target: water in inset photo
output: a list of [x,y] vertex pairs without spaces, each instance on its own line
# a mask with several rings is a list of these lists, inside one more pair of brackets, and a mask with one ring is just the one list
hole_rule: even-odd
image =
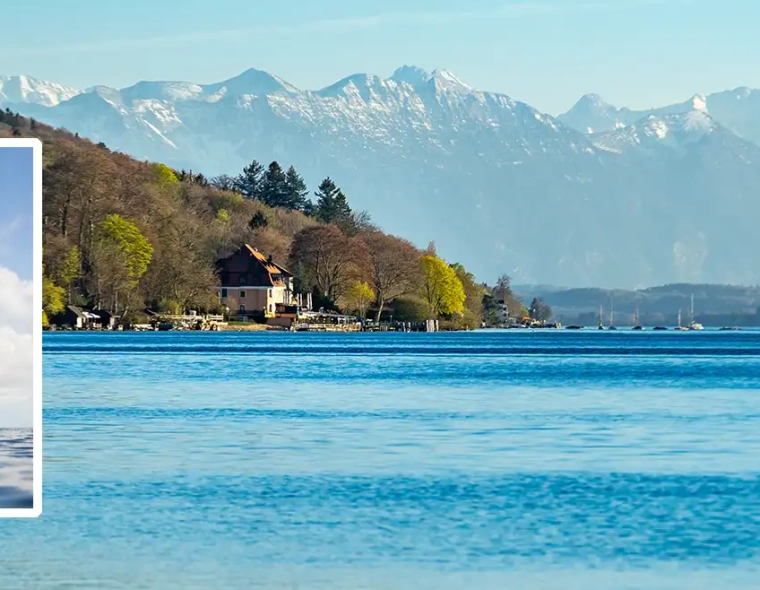
[[33,340],[32,336],[33,314],[33,180],[34,160],[32,147],[9,147],[10,142],[0,145],[0,510],[17,508],[28,509],[33,508],[33,451],[32,434],[33,412]]

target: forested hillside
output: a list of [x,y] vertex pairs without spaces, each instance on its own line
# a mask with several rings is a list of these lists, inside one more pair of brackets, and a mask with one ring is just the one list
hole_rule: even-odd
[[254,161],[237,176],[208,179],[195,171],[174,170],[162,164],[142,162],[74,135],[7,112],[0,112],[0,136],[36,136],[43,141],[44,182],[43,213],[44,305],[47,316],[61,311],[66,303],[107,309],[121,315],[138,314],[147,308],[175,312],[186,310],[219,311],[214,262],[247,242],[287,266],[295,274],[297,290],[312,290],[318,306],[362,313],[374,305],[374,314],[392,302],[396,319],[444,318],[454,326],[477,326],[483,318],[483,302],[493,309],[491,293],[459,264],[450,264],[438,258],[432,245],[422,250],[403,238],[385,234],[372,223],[369,213],[352,211],[346,196],[329,176],[311,193],[296,169],[273,162],[267,168]]

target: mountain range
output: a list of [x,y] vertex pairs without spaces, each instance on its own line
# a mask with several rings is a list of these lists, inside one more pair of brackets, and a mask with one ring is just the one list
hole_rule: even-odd
[[755,227],[760,211],[760,91],[741,88],[646,111],[613,107],[595,95],[586,95],[566,113],[554,118],[506,95],[474,89],[448,71],[403,66],[387,78],[358,73],[317,91],[301,90],[274,75],[254,69],[219,83],[143,82],[121,89],[99,86],[81,90],[24,76],[0,76],[0,105],[52,125],[62,127],[136,157],[212,175],[235,174],[253,159],[296,166],[312,187],[328,174],[344,189],[353,208],[368,210],[383,228],[424,245],[433,239],[442,257],[462,263],[484,281],[506,272],[519,282],[626,288],[677,282],[760,284],[760,264],[750,257],[760,249],[760,234]]

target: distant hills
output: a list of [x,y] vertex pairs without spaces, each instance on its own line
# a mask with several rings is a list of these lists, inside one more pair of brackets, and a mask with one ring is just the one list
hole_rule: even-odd
[[123,90],[101,86],[80,90],[25,76],[0,77],[0,105],[141,158],[212,175],[237,172],[252,159],[294,164],[312,186],[327,172],[345,190],[356,209],[367,209],[386,231],[410,237],[421,246],[434,239],[441,256],[461,261],[479,277],[491,281],[504,272],[517,282],[629,288],[674,282],[744,284],[760,284],[760,233],[756,228],[760,210],[760,91],[744,88],[690,99],[683,103],[645,111],[613,107],[594,95],[584,96],[569,112],[554,118],[504,94],[476,90],[446,70],[430,72],[405,65],[386,78],[355,73],[321,90],[302,90],[267,72],[251,69],[234,78],[211,84],[184,82],[140,82]]
[[584,288],[569,289],[560,287],[540,286],[514,286],[515,295],[524,302],[530,302],[534,296],[540,298],[551,306],[557,320],[565,324],[573,323],[595,327],[601,305],[606,326],[609,321],[610,308],[614,311],[614,323],[620,327],[631,326],[634,315],[638,309],[642,324],[651,326],[658,325],[675,326],[679,310],[681,310],[684,323],[688,322],[693,294],[696,320],[709,327],[736,326],[760,326],[760,286],[748,287],[701,284],[671,284],[639,290]]

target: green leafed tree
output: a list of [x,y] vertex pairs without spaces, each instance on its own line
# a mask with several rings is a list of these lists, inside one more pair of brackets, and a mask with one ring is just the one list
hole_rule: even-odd
[[348,289],[344,296],[347,310],[357,313],[360,318],[365,319],[369,306],[373,301],[375,297],[375,293],[367,282],[359,281],[355,281]]
[[422,297],[427,303],[430,314],[435,318],[463,312],[466,298],[464,288],[454,269],[439,258],[427,255],[422,258],[423,281],[422,286]]
[[119,312],[128,308],[130,297],[134,294],[141,278],[147,270],[153,256],[153,248],[149,241],[145,238],[135,224],[117,214],[110,214],[95,227],[95,238],[93,246],[93,260],[95,284],[94,289],[98,303],[114,312]]

